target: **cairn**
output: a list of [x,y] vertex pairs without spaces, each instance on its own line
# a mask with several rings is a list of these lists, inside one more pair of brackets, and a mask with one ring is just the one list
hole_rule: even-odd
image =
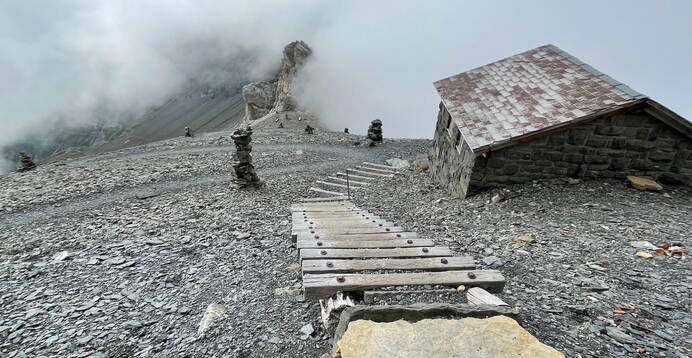
[[191,131],[189,127],[185,127],[185,137],[192,137],[192,135]]
[[250,143],[251,141],[252,130],[249,126],[245,129],[236,129],[231,136],[236,146],[236,152],[234,156],[235,161],[232,167],[233,184],[238,188],[244,188],[251,187],[255,188],[260,187],[265,183],[258,178],[254,166],[253,167],[251,153],[252,147]]
[[20,161],[22,166],[16,170],[19,172],[23,172],[28,171],[35,169],[36,169],[37,165],[33,162],[31,158],[27,153],[23,152],[19,152]]
[[283,129],[284,127],[283,123],[281,122],[280,121],[278,128]]
[[383,143],[382,128],[382,121],[379,119],[374,119],[371,123],[368,129],[367,136],[368,141],[367,146],[374,146],[378,143]]
[[349,133],[349,129],[348,128],[344,128],[344,133]]
[[305,129],[305,133],[308,134],[313,134],[314,132],[314,128],[309,125],[307,125]]

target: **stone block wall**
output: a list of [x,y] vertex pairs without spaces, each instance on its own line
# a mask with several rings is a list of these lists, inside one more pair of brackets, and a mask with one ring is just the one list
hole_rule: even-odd
[[430,172],[433,178],[437,182],[450,193],[456,196],[462,197],[466,196],[474,162],[475,156],[463,138],[457,126],[452,120],[450,115],[442,103],[440,103],[437,124],[433,139],[433,143],[430,155]]
[[464,141],[444,105],[440,104],[437,126],[430,155],[432,178],[453,195],[462,197],[488,188],[549,178],[568,177],[588,179],[601,178],[623,178],[628,175],[650,176],[664,184],[692,186],[692,140],[641,109],[635,109],[627,113],[601,117],[571,128],[483,154],[473,153]]

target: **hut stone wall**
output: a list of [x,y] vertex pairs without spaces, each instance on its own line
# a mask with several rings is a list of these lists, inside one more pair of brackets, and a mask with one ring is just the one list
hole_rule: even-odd
[[588,179],[603,178],[623,178],[628,175],[649,176],[665,184],[692,186],[692,140],[641,109],[635,109],[626,113],[601,117],[568,129],[483,154],[472,153],[464,141],[445,107],[441,104],[430,158],[432,177],[452,194],[462,197],[488,188],[546,178],[567,177]]

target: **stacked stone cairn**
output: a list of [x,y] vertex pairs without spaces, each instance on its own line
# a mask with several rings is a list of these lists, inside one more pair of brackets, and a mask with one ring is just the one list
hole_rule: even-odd
[[235,161],[232,168],[233,185],[238,188],[257,188],[263,186],[264,182],[260,180],[255,171],[252,161],[251,153],[252,147],[250,143],[251,141],[252,130],[249,126],[245,129],[236,129],[231,136],[236,146],[236,152],[234,156]]
[[192,137],[192,135],[191,131],[189,127],[185,127],[185,137]]
[[24,152],[19,152],[20,161],[21,163],[21,167],[17,169],[18,172],[22,172],[29,171],[35,169],[36,169],[36,165],[28,154]]
[[382,132],[382,121],[379,119],[374,119],[371,123],[368,129],[367,136],[367,146],[374,146],[379,143],[382,143],[383,139]]
[[305,129],[305,133],[308,134],[313,134],[314,132],[314,128],[309,125],[307,125]]

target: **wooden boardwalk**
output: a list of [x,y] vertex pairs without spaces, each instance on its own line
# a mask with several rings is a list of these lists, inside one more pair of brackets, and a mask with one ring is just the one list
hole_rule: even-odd
[[[298,249],[302,272],[304,292],[307,299],[325,299],[339,292],[362,291],[395,286],[445,285],[455,288],[460,285],[478,288],[474,292],[479,301],[486,292],[501,292],[506,281],[498,270],[476,270],[473,258],[456,254],[448,247],[435,245],[432,240],[419,238],[417,233],[407,231],[396,223],[388,221],[366,210],[356,207],[343,192],[332,192],[325,189],[311,187],[311,191],[330,195],[326,197],[305,199],[291,206],[292,218],[292,236]],[[354,169],[349,169],[349,179],[363,180],[359,185],[367,185],[368,181],[390,178],[396,174],[396,170],[380,164],[364,163]],[[343,189],[340,172],[330,178],[331,189]]]
[[314,185],[308,189],[311,193],[320,197],[332,197],[348,196],[348,194],[356,192],[361,188],[370,184],[375,181],[394,177],[397,173],[396,169],[386,165],[367,162],[363,163],[352,168],[348,168],[342,172],[341,171],[329,176],[325,179],[316,181]]

